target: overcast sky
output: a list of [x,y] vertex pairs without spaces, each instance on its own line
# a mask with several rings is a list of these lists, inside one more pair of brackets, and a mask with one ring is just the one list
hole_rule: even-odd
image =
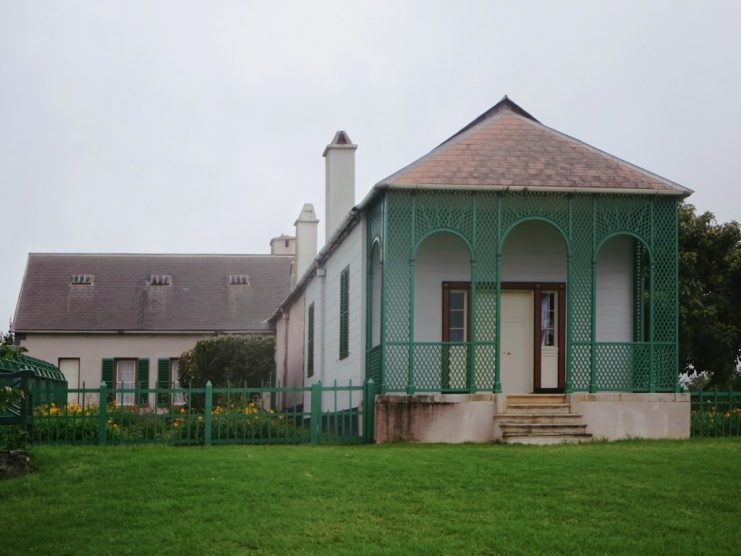
[[323,214],[323,150],[337,129],[345,129],[358,145],[356,199],[360,200],[374,183],[430,150],[506,94],[545,124],[697,191],[690,199],[699,209],[713,211],[720,221],[741,220],[741,1],[629,2],[374,1],[370,2],[126,1],[58,1],[0,0],[0,184],[3,232],[0,247],[0,332],[13,315],[28,252],[266,253],[270,237],[289,232],[304,202],[313,202],[321,219]]

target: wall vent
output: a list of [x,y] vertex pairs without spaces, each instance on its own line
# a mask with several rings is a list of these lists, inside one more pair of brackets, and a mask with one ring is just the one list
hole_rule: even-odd
[[75,274],[77,275],[72,275],[71,280],[71,284],[78,285],[92,285],[94,280],[94,274]]
[[172,275],[156,274],[151,274],[149,281],[150,286],[168,286],[172,285]]
[[248,286],[250,285],[249,280],[249,275],[243,274],[236,275],[228,275],[227,280],[229,285],[239,285]]

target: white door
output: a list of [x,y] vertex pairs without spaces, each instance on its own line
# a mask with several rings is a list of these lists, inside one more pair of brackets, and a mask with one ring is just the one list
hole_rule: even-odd
[[502,291],[501,298],[502,311],[501,318],[500,362],[501,366],[500,379],[503,393],[529,393],[533,392],[534,328],[534,322],[533,291],[512,291]]

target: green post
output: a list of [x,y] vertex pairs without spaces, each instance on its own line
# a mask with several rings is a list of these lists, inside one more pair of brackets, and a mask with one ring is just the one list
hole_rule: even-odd
[[99,411],[98,434],[98,444],[103,445],[107,444],[107,386],[105,381],[102,381],[100,385],[99,396]]
[[501,345],[501,278],[502,246],[502,224],[502,201],[500,193],[496,192],[497,206],[497,236],[495,278],[496,282],[495,305],[495,348],[494,393],[502,393],[501,380],[501,359],[500,355]]
[[596,392],[596,318],[596,284],[597,264],[598,264],[596,248],[597,223],[597,214],[596,197],[592,194],[592,232],[591,237],[592,251],[591,290],[591,311],[590,320],[591,330],[590,334],[591,338],[590,347],[590,379],[589,392],[592,393]]
[[656,377],[655,336],[655,326],[654,322],[655,318],[655,265],[652,253],[652,258],[650,268],[650,290],[649,321],[649,348],[650,352],[649,359],[650,360],[649,365],[650,372],[649,377],[649,392],[654,393],[656,390]]
[[322,405],[322,394],[321,381],[313,382],[311,389],[311,406],[310,429],[310,440],[311,444],[318,444],[321,431]]
[[410,241],[408,287],[408,350],[407,394],[412,395],[415,391],[415,379],[414,337],[415,287],[415,255],[416,211],[416,192],[412,190],[411,199],[411,218]]
[[573,331],[572,322],[572,307],[573,303],[572,298],[574,289],[572,284],[573,278],[573,257],[572,253],[573,247],[573,195],[568,195],[568,241],[567,264],[566,307],[566,338],[565,346],[567,351],[566,358],[565,379],[564,390],[567,394],[573,392],[572,368],[572,353],[573,349],[572,342]]
[[205,392],[204,438],[204,446],[211,446],[212,436],[212,416],[213,394],[213,387],[210,380],[206,383]]
[[374,439],[375,397],[375,384],[372,378],[368,378],[365,382],[363,396],[363,413],[364,439],[366,443],[373,443]]

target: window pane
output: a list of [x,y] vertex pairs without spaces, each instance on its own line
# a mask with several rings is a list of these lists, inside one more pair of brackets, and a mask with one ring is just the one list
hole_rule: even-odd
[[[135,389],[136,365],[136,360],[118,360],[116,363],[116,389]],[[123,405],[134,405],[136,395],[132,392],[125,393],[118,393],[117,398],[118,402]]]
[[450,293],[449,300],[450,310],[463,310],[465,303],[465,293],[461,291],[451,291]]
[[450,316],[450,328],[464,328],[464,311],[451,311]]
[[463,329],[459,329],[455,328],[457,329],[450,329],[449,334],[449,339],[450,341],[457,342],[464,341],[464,331]]

